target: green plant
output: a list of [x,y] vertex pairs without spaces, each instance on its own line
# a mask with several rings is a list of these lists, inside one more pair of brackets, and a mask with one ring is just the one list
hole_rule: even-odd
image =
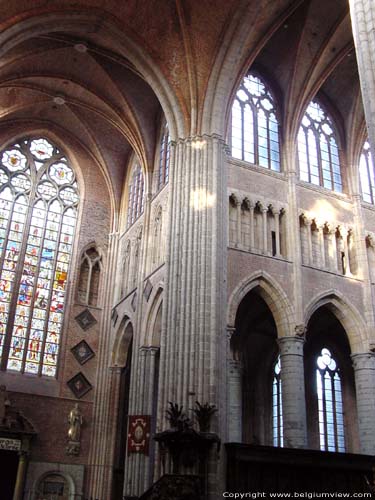
[[218,411],[215,405],[210,405],[209,403],[201,404],[197,401],[195,401],[196,407],[192,409],[192,410],[196,417],[198,422],[199,428],[201,432],[207,432],[209,431],[211,419],[214,413]]
[[190,420],[183,411],[183,405],[179,406],[177,403],[173,403],[169,401],[169,408],[166,412],[166,417],[170,424],[172,428],[177,428],[178,430],[182,430],[191,427],[191,422]]

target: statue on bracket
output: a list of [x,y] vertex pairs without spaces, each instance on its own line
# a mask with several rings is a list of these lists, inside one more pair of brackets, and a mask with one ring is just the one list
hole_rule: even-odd
[[82,414],[77,402],[71,410],[68,417],[69,428],[68,431],[68,444],[66,448],[66,453],[69,455],[79,455],[80,450],[80,446],[81,428],[84,422]]

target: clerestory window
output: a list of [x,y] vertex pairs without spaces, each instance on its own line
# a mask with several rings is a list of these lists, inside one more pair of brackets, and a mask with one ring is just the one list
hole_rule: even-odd
[[364,201],[375,205],[375,177],[374,166],[369,142],[365,140],[362,150],[359,167],[362,197]]
[[160,157],[159,162],[158,183],[157,190],[160,190],[164,185],[168,183],[169,175],[170,151],[170,139],[168,126],[169,125],[165,124],[162,135],[160,145]]
[[336,137],[332,121],[331,119],[318,102],[312,101],[307,108],[301,123],[298,135],[298,152],[300,179],[309,183],[317,185],[338,192],[342,192],[342,181],[339,154]]
[[274,100],[270,91],[263,81],[257,76],[250,73],[244,77],[237,91],[232,108],[231,125],[231,145],[232,157],[256,164],[274,171],[280,171],[279,127],[275,107]]
[[128,209],[127,220],[127,225],[128,227],[133,224],[138,217],[143,213],[144,207],[144,178],[142,170],[139,164],[136,164],[133,170],[129,187]]
[[68,272],[71,258],[79,198],[77,182],[73,170],[63,152],[44,138],[31,139],[26,138],[0,151],[0,343],[1,369],[38,375],[56,376],[58,355],[63,322]]

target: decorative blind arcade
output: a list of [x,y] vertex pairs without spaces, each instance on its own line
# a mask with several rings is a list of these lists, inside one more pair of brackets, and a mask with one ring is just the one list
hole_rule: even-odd
[[0,344],[1,369],[55,377],[62,326],[68,269],[71,256],[79,196],[75,175],[62,153],[45,139],[25,139],[1,151],[0,156]]

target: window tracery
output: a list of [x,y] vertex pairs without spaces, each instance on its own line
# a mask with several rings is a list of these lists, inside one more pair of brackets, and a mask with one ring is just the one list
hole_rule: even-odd
[[338,192],[342,192],[342,183],[339,153],[332,120],[317,101],[312,101],[307,108],[301,123],[298,135],[298,153],[300,176],[301,180]]
[[370,147],[368,140],[366,140],[363,146],[362,151],[360,158],[359,170],[362,196],[363,200],[368,203],[375,204],[375,176],[374,165],[371,152]]
[[280,356],[278,356],[274,368],[272,391],[273,425],[273,445],[279,447],[283,447],[283,419],[282,402],[281,379],[281,365]]
[[0,341],[1,368],[38,375],[55,376],[62,327],[68,272],[71,257],[79,197],[76,179],[67,159],[59,149],[43,138],[21,140],[1,151],[0,168]]
[[91,306],[97,306],[98,300],[99,285],[102,259],[95,246],[93,246],[84,251],[81,257],[80,277],[78,287],[78,298],[81,303]]
[[275,171],[280,171],[279,128],[274,101],[271,92],[260,78],[250,73],[244,77],[237,91],[232,108],[231,129],[231,144],[232,156],[241,160],[247,161]]
[[144,178],[142,170],[139,164],[136,164],[134,168],[129,186],[128,208],[127,223],[128,227],[133,224],[138,217],[143,213],[144,207]]
[[342,393],[340,373],[336,362],[327,348],[323,348],[320,355],[317,359],[316,378],[318,402],[320,449],[323,451],[334,451],[345,452],[344,427]]

